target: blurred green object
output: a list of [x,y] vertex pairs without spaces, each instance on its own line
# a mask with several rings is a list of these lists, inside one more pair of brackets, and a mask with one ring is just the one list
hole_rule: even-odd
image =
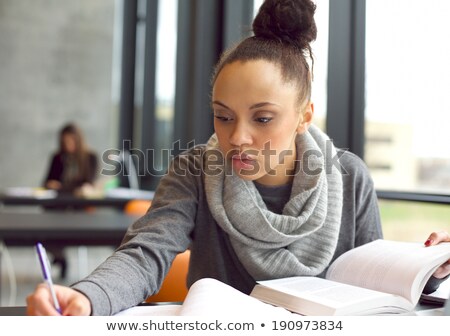
[[109,179],[104,183],[104,191],[106,191],[120,187],[119,186],[119,179],[117,177],[113,177]]

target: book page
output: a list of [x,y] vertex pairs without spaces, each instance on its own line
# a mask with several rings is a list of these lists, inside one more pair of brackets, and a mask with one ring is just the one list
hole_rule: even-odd
[[130,308],[116,314],[116,316],[196,316],[227,317],[239,317],[253,315],[260,317],[263,316],[271,317],[292,315],[292,313],[282,308],[273,306],[262,302],[241,292],[234,288],[217,280],[209,278],[205,278],[197,281],[191,286],[184,302],[180,305],[169,304],[151,305],[143,305]]
[[214,317],[221,316],[259,316],[282,317],[287,315],[291,316],[293,314],[282,308],[273,306],[262,302],[241,292],[234,288],[217,280],[209,278],[205,278],[197,281],[191,287],[180,311],[180,315],[191,316],[210,316]]
[[281,306],[291,311],[306,315],[364,315],[378,313],[395,313],[408,311],[414,308],[405,298],[389,294],[315,277],[300,276],[295,277],[263,281],[258,282],[258,284],[251,293],[252,296],[266,302]]
[[377,240],[346,252],[334,261],[327,273],[327,278],[331,280],[401,296],[409,300],[413,305],[417,304],[421,293],[427,281],[433,272],[450,257],[450,243],[441,243],[435,246],[426,247],[421,243],[402,242],[383,240]]
[[142,305],[129,308],[122,311],[114,315],[116,316],[174,316],[179,315],[180,310],[182,305],[168,304],[162,304],[160,305]]

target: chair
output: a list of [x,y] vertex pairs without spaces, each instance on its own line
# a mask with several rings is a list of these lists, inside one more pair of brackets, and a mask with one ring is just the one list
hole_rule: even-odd
[[[150,303],[159,302],[179,302],[184,301],[188,291],[186,283],[190,257],[190,250],[186,250],[186,251],[177,255],[174,260],[164,280],[158,293],[148,297],[145,301]],[[147,212],[150,207],[152,202],[149,200],[131,200],[125,205],[124,210],[126,214],[142,216]]]
[[170,269],[163,282],[159,292],[147,298],[145,302],[183,302],[187,294],[188,290],[186,283],[187,276],[189,265],[190,254],[190,250],[186,250],[185,252],[181,253],[176,256]]
[[144,216],[152,204],[152,200],[145,200],[135,199],[137,200],[132,200],[127,202],[124,208],[124,212],[127,214],[132,215]]

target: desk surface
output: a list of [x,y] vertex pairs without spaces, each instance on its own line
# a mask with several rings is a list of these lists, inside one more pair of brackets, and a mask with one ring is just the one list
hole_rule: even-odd
[[[432,306],[421,307],[419,306],[415,312],[407,313],[402,315],[410,315],[415,316],[413,315],[424,316],[443,316],[443,308],[435,308]],[[11,307],[0,307],[0,316],[26,316],[26,306],[13,306]],[[156,305],[173,304],[175,303],[154,303]],[[174,304],[180,304],[179,302]]]
[[33,245],[39,241],[45,244],[50,243],[54,245],[68,246],[71,245],[109,245],[118,246],[120,243],[127,229],[138,217],[134,216],[130,216],[119,212],[113,212],[109,213],[101,212],[88,213],[84,212],[61,212],[54,211],[34,214],[28,213],[0,213],[0,240],[4,241],[6,245],[22,246]]
[[11,306],[7,307],[0,307],[0,316],[26,316],[26,307],[24,306]]
[[130,198],[117,197],[95,198],[82,198],[69,195],[62,195],[52,198],[42,198],[27,196],[12,196],[0,195],[0,203],[6,206],[32,206],[55,207],[83,207],[94,206],[123,208],[130,199]]
[[129,200],[138,199],[153,199],[154,192],[152,191],[127,189],[125,188],[117,188],[111,191],[104,197],[77,197],[71,194],[63,193],[56,194],[56,197],[40,197],[25,193],[22,195],[10,194],[3,192],[0,193],[0,203],[6,206],[28,206],[30,205],[48,207],[86,207],[90,206],[101,207],[110,207],[123,208]]

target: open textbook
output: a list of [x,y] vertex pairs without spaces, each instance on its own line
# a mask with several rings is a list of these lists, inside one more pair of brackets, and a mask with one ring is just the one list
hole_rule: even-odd
[[295,315],[285,309],[267,304],[249,296],[226,284],[214,279],[209,278],[205,278],[197,281],[191,286],[183,304],[177,304],[149,305],[137,306],[120,312],[115,316],[184,316],[235,317],[249,316],[268,317],[278,317],[289,316],[291,320]]
[[304,315],[366,315],[403,313],[414,310],[426,283],[436,269],[446,261],[450,259],[450,243],[441,243],[435,246],[425,247],[420,243],[400,242],[384,240],[378,240],[348,251],[335,260],[328,269],[325,279],[314,277],[296,277],[273,280],[261,281],[257,284],[250,295],[260,300],[289,310]]

